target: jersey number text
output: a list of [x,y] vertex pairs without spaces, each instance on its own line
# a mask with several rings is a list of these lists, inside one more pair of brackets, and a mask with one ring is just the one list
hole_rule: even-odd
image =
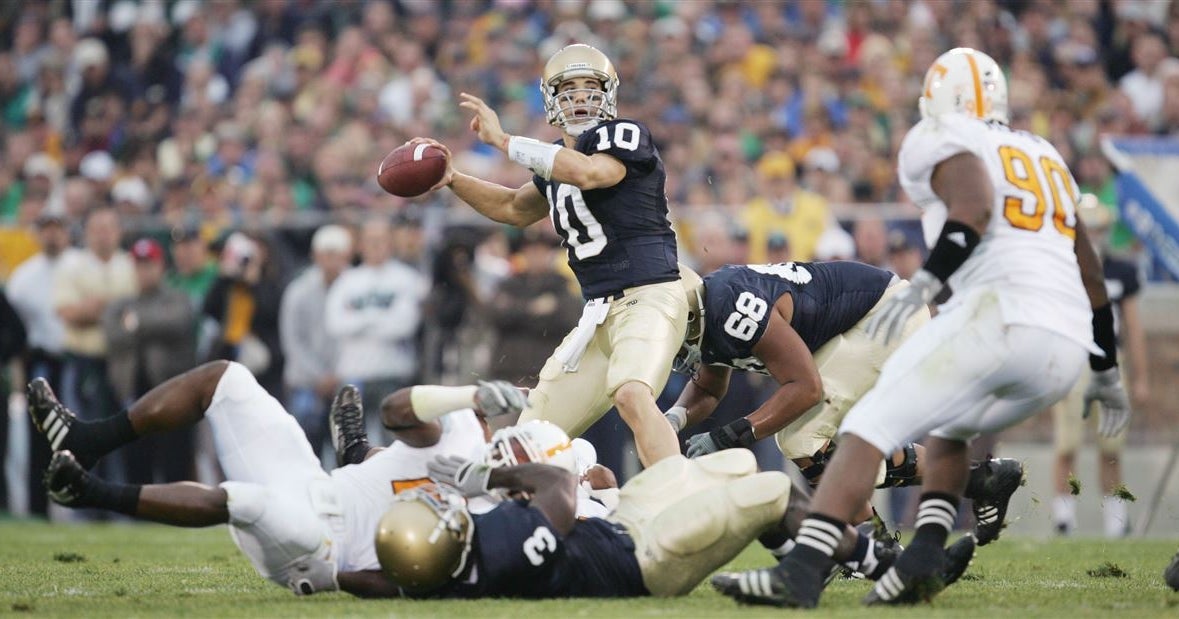
[[546,527],[537,527],[532,535],[523,542],[523,552],[532,566],[541,566],[544,562],[546,558],[543,553],[553,552],[556,548],[556,539],[552,532]]
[[573,185],[561,184],[557,187],[554,203],[553,221],[555,226],[565,239],[577,259],[586,259],[600,254],[606,246],[607,240],[602,226],[589,210],[579,189]]
[[765,301],[748,292],[742,292],[738,297],[735,303],[736,310],[729,315],[724,325],[725,331],[731,336],[744,341],[750,341],[756,332],[759,322],[765,315],[769,305]]
[[1042,172],[1051,195],[1053,224],[1060,233],[1070,239],[1075,238],[1075,214],[1071,223],[1066,204],[1061,200],[1061,186],[1075,207],[1078,197],[1075,192],[1069,172],[1061,162],[1047,156],[1040,156],[1038,171],[1027,153],[1017,147],[1002,146],[998,149],[1007,181],[1016,187],[1034,195],[1033,209],[1029,212],[1025,207],[1025,198],[1009,196],[1004,200],[1004,216],[1014,227],[1035,232],[1043,227],[1048,204],[1039,172]]

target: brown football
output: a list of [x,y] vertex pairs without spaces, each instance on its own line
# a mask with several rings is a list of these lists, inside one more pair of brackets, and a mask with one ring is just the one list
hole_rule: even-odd
[[444,151],[430,144],[406,144],[395,149],[385,156],[378,169],[377,176],[379,185],[387,192],[397,196],[409,198],[422,195],[441,180],[445,172],[447,163]]

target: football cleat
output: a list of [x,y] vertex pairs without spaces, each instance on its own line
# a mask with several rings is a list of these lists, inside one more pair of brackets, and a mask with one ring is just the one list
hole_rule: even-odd
[[942,571],[942,579],[945,586],[950,586],[959,580],[972,563],[976,548],[976,542],[973,535],[967,534],[946,549],[945,554],[945,564]]
[[1011,497],[1023,482],[1023,465],[1017,460],[1008,458],[990,460],[981,464],[971,475],[983,475],[979,492],[973,498],[973,513],[976,520],[974,535],[978,546],[984,546],[998,539],[1004,525],[1004,520]]
[[[911,554],[905,554],[881,577],[863,600],[864,605],[891,604],[915,604],[923,601],[928,602],[945,587],[944,577],[946,561],[946,552],[939,547],[930,552],[923,552],[919,548],[915,552],[929,555],[921,558]],[[914,553],[915,546],[910,546],[906,553]]]
[[[356,386],[347,384],[340,388],[332,402],[329,413],[329,425],[332,443],[336,456],[337,465],[341,467],[350,464],[360,464],[369,449],[352,449],[359,445],[367,445],[368,441],[360,393]],[[347,457],[350,450],[354,452],[352,461]]]
[[59,451],[62,447],[72,428],[78,421],[76,415],[63,405],[57,398],[47,381],[43,378],[36,378],[27,384],[27,394],[28,410],[35,426],[48,440],[53,451]]
[[1175,591],[1179,591],[1179,552],[1173,558],[1171,562],[1164,572],[1164,579],[1166,584]]
[[778,566],[740,572],[722,572],[715,575],[709,581],[718,592],[744,604],[799,608],[813,608],[817,606],[823,588],[826,574],[818,567],[802,563],[788,555]]
[[80,507],[88,474],[68,450],[55,452],[43,476],[43,482],[51,499],[58,504],[69,507]]

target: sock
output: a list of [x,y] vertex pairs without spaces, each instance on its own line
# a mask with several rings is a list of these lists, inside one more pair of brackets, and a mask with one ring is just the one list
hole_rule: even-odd
[[70,450],[84,468],[89,469],[101,458],[124,444],[134,441],[137,437],[129,419],[128,413],[126,408],[113,416],[89,422],[78,420],[65,439],[61,447]]
[[793,549],[796,545],[794,541],[788,537],[785,531],[776,530],[763,533],[758,539],[759,543],[765,548],[770,551],[774,557],[780,559]]
[[850,557],[842,563],[847,567],[866,576],[871,579],[875,580],[882,576],[884,570],[889,566],[881,566],[876,554],[876,546],[875,541],[860,532],[857,537],[857,544]]
[[1104,496],[1102,500],[1102,508],[1104,519],[1104,532],[1106,537],[1111,538],[1120,538],[1126,535],[1128,531],[1128,519],[1126,501],[1112,496]]
[[1053,521],[1059,532],[1066,534],[1071,532],[1076,527],[1076,497],[1069,495],[1058,495],[1053,499],[1052,508],[1052,513]]
[[138,502],[142,486],[137,484],[125,484],[109,482],[88,473],[82,480],[83,490],[78,507],[94,507],[132,516],[137,512]]
[[927,492],[922,494],[915,524],[916,532],[911,545],[928,544],[935,546],[939,549],[943,548],[956,519],[959,500],[955,495],[939,492]]
[[812,512],[803,521],[795,539],[796,545],[791,554],[806,562],[811,563],[821,567],[833,563],[834,553],[842,538],[847,524],[836,519],[820,514]]

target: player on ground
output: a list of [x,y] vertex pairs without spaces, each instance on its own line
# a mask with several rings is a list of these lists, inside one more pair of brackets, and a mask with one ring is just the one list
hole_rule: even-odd
[[[773,435],[783,454],[794,461],[813,487],[818,483],[835,448],[836,432],[846,413],[875,383],[885,360],[912,332],[929,321],[929,310],[921,307],[908,318],[899,336],[886,344],[867,335],[867,325],[886,303],[910,285],[887,270],[854,262],[792,263],[761,265],[729,265],[705,277],[697,289],[701,311],[690,311],[689,337],[677,358],[677,369],[690,374],[691,380],[667,416],[676,431],[708,417],[726,393],[732,369],[751,371],[772,376],[781,387],[757,410],[709,433],[693,435],[688,441],[689,458],[732,447],[749,447],[759,439]],[[978,545],[986,545],[998,537],[1009,499],[1022,482],[1022,465],[1014,459],[992,459],[973,468],[965,496],[974,499]],[[881,464],[875,487],[897,487],[921,484],[925,448],[908,442]],[[870,514],[866,505],[853,522],[865,520]]]
[[[678,456],[665,459],[636,476],[621,489],[618,506],[607,518],[577,519],[574,512],[574,475],[552,466],[531,464],[498,468],[454,458],[434,460],[430,475],[443,483],[402,494],[382,520],[377,542],[381,564],[391,580],[386,595],[443,598],[509,597],[527,598],[668,596],[688,594],[710,571],[730,560],[765,530],[793,531],[808,501],[805,492],[791,491],[790,479],[781,472],[758,473],[751,451],[728,450],[693,460]],[[877,576],[884,572],[893,554],[847,527],[838,554],[851,567]],[[524,499],[506,501],[486,514],[471,514],[451,485],[467,496],[481,495],[492,487],[523,493]],[[952,579],[963,573],[973,551],[973,544],[955,544]]]
[[[667,217],[664,167],[647,127],[636,121],[617,118],[618,77],[608,57],[593,47],[577,44],[560,50],[547,61],[541,83],[548,122],[562,130],[562,143],[551,144],[503,132],[496,113],[479,98],[463,93],[460,106],[474,113],[471,126],[480,139],[536,173],[532,181],[518,188],[505,187],[455,171],[450,163],[441,182],[476,210],[495,221],[525,227],[549,215],[567,250],[569,261],[587,302],[580,321],[544,365],[522,420],[543,419],[557,424],[573,437],[582,433],[614,404],[635,435],[639,458],[645,467],[680,452],[678,442],[654,401],[664,386],[687,321],[687,299],[680,280],[675,237]],[[415,138],[414,143],[429,143],[446,148],[433,140]]]
[[[383,408],[383,421],[399,440],[389,448],[373,452],[363,463],[325,473],[297,423],[240,363],[211,362],[163,383],[117,416],[85,423],[59,403],[46,382],[38,378],[28,385],[29,409],[36,427],[46,434],[56,452],[44,478],[53,500],[68,507],[96,507],[162,523],[193,527],[228,523],[235,543],[262,576],[283,586],[296,585],[309,577],[300,571],[312,557],[316,566],[348,571],[352,590],[362,591],[368,582],[381,579],[372,540],[377,523],[396,493],[427,482],[427,460],[442,453],[481,459],[486,447],[486,425],[476,416],[518,413],[525,403],[521,391],[502,381],[471,387],[418,386],[393,393]],[[109,483],[85,471],[107,453],[141,436],[195,424],[203,418],[209,420],[220,465],[229,480],[216,488],[188,482],[144,486]],[[332,408],[360,406],[357,390],[342,389]],[[441,421],[441,416],[466,405]]]
[[[915,538],[865,599],[865,603],[911,603],[932,597],[942,586],[938,572],[945,560],[943,548],[969,475],[969,441],[979,434],[1008,428],[1061,398],[1075,382],[1090,351],[1096,397],[1119,420],[1109,426],[1118,431],[1128,419],[1127,397],[1117,374],[1112,321],[1099,264],[1076,213],[1079,189],[1057,151],[1047,141],[1007,126],[1006,78],[990,56],[962,47],[941,55],[927,73],[920,107],[924,119],[907,134],[899,155],[899,179],[913,202],[934,212],[922,218],[928,224],[941,213],[938,237],[925,264],[905,291],[890,298],[869,325],[869,332],[888,341],[898,337],[910,315],[928,304],[948,283],[955,294],[934,319],[901,345],[885,364],[876,385],[848,413],[840,429],[841,442],[817,490],[811,514],[802,523],[796,547],[775,567],[738,575],[718,575],[712,582],[724,593],[744,601],[811,608],[817,604],[839,533],[870,496],[880,459],[914,438],[930,433]],[[758,592],[746,586],[752,580],[769,584]]]

